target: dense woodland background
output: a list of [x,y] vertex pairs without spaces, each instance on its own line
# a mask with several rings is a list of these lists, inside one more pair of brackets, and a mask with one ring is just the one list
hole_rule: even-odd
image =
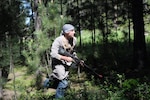
[[[37,90],[41,90],[42,87],[40,78],[41,72],[45,72],[45,74],[49,74],[51,71],[50,60],[50,50],[51,44],[55,38],[60,35],[61,29],[64,23],[69,23],[73,24],[76,28],[76,36],[78,39],[78,44],[76,48],[77,53],[79,57],[84,60],[86,64],[90,66],[95,72],[103,75],[103,77],[98,81],[94,74],[85,68],[81,68],[81,73],[85,72],[89,83],[94,81],[94,84],[104,91],[98,92],[104,95],[104,97],[93,97],[92,100],[136,100],[148,100],[150,96],[149,74],[150,58],[149,59],[150,51],[150,8],[150,0],[3,0],[0,4],[0,73],[0,98],[3,98],[3,92],[8,82],[8,77],[11,72],[14,76],[13,80],[13,84],[14,88],[11,90],[17,91],[15,86],[17,85],[15,74],[17,71],[13,69],[17,68],[21,69],[26,68],[27,70],[26,74],[35,76],[35,81],[34,86],[30,87],[36,87]],[[84,93],[86,93],[91,96],[90,92],[85,90],[82,97],[75,100],[91,100],[91,99],[84,97]],[[14,99],[15,100],[20,99],[15,94]],[[46,96],[44,99],[41,94],[41,99],[36,100],[46,100]],[[72,72],[72,77],[77,74],[74,72]],[[25,93],[19,93],[24,96],[25,96]],[[42,71],[44,67],[47,71]]]

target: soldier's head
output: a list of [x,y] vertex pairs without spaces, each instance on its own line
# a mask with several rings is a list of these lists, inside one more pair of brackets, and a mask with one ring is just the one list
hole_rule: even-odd
[[65,24],[62,28],[62,32],[63,30],[62,34],[68,38],[73,38],[75,33],[75,29],[73,25],[69,24]]

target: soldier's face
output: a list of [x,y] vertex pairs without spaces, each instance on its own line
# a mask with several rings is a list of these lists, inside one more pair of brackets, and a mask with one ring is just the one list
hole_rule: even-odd
[[67,37],[69,38],[73,38],[75,34],[75,30],[72,30],[68,32]]

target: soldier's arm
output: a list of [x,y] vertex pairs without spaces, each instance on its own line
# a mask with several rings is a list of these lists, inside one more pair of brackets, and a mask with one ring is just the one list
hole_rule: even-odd
[[64,60],[70,62],[71,62],[74,60],[70,57],[66,57],[68,56],[61,55],[58,53],[59,47],[60,47],[62,42],[59,40],[61,38],[56,38],[53,43],[51,49],[51,57],[54,58],[58,59],[59,60]]

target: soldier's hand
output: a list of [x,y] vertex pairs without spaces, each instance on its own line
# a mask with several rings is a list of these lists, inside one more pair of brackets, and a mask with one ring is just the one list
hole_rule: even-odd
[[84,61],[82,60],[81,59],[80,64],[83,68],[84,66]]
[[70,57],[65,56],[61,56],[61,60],[64,60],[68,62],[73,62],[74,60]]
[[70,57],[66,57],[66,61],[71,62],[75,61]]

